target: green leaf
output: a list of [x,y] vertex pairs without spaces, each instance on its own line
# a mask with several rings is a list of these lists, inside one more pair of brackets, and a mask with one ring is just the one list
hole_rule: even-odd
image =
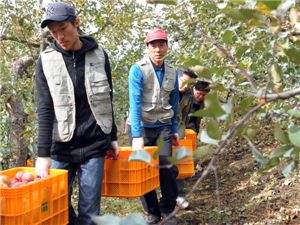
[[185,67],[189,68],[197,65],[201,65],[201,63],[198,59],[192,58],[188,58],[190,59],[185,62]]
[[230,115],[233,108],[233,106],[232,99],[229,99],[227,103],[221,105],[221,108],[225,111],[223,112],[227,113],[222,116],[218,117],[219,120],[225,120],[223,121],[227,120],[228,116]]
[[293,145],[299,148],[300,148],[300,130],[297,126],[294,126],[290,127],[288,131],[288,135],[289,139]]
[[147,3],[152,4],[159,4],[172,5],[176,5],[177,3],[177,1],[175,0],[147,0]]
[[192,70],[199,76],[203,78],[209,79],[211,78],[211,74],[210,70],[206,67],[200,65],[196,65],[194,66],[189,67],[192,69],[190,70]]
[[212,89],[220,92],[224,92],[228,90],[228,89],[225,88],[224,85],[216,83],[212,83],[214,84],[210,84],[210,88]]
[[192,155],[192,151],[188,149],[185,147],[180,147],[180,148],[176,150],[174,154],[171,156],[177,161],[179,161],[187,157]]
[[270,159],[269,159],[267,163],[261,168],[258,171],[259,175],[260,174],[269,170],[277,166],[278,164],[279,166],[280,161],[279,157],[275,157]]
[[206,130],[202,130],[200,136],[200,138],[201,142],[209,144],[218,145],[218,140],[213,139],[209,137]]
[[240,103],[235,110],[237,110],[237,109],[242,111],[246,110],[246,109],[251,107],[255,101],[255,98],[253,97],[247,97],[243,98],[240,102]]
[[260,22],[258,21],[263,21],[265,20],[265,16],[259,11],[255,9],[251,9],[242,8],[238,9],[226,9],[224,10],[225,14],[232,18],[233,19],[244,22],[255,21]]
[[161,137],[159,137],[157,141],[158,150],[154,152],[152,157],[154,158],[152,159],[156,159],[158,157],[164,146],[163,138]]
[[280,146],[275,149],[272,153],[270,157],[272,158],[275,157],[280,157],[282,156],[287,152],[294,149],[293,148],[293,147],[289,145],[282,145],[284,146]]
[[207,124],[207,132],[208,136],[212,138],[212,139],[219,140],[221,139],[222,134],[219,128],[219,126],[217,122],[213,119],[209,119],[209,120]]
[[295,149],[293,148],[292,148],[288,150],[283,154],[283,157],[287,158],[291,158],[291,157],[293,154]]
[[291,172],[295,169],[295,162],[294,161],[290,163],[289,164],[289,165],[285,167],[282,171],[283,175],[286,177],[288,177]]
[[120,225],[120,223],[121,219],[117,216],[112,215],[108,214],[107,215],[99,216],[91,216],[92,221],[98,225],[103,225],[107,224],[114,225]]
[[294,48],[289,48],[291,49],[287,49],[286,48],[285,53],[292,62],[299,65],[300,63],[300,59],[299,54],[300,56],[300,51],[298,49]]
[[223,35],[222,37],[222,41],[226,44],[231,44],[233,41],[233,31],[229,30],[226,30]]
[[300,110],[297,110],[291,109],[286,112],[290,115],[290,116],[298,119],[299,117],[300,119]]
[[236,51],[235,56],[238,58],[240,58],[245,55],[250,48],[249,46],[239,45],[236,47]]
[[193,153],[193,157],[195,160],[198,159],[202,160],[207,157],[208,157],[214,153],[214,146],[210,145],[203,145],[199,148],[197,148],[197,150]]
[[131,214],[127,216],[121,218],[117,216],[109,214],[101,216],[93,216],[91,217],[93,222],[98,225],[139,225],[147,225],[147,224],[141,214],[134,213],[136,214]]
[[209,111],[210,115],[216,118],[220,117],[226,113],[222,108],[218,99],[217,94],[216,92],[209,92],[211,93],[207,94],[204,101],[205,101],[205,108]]
[[131,214],[121,219],[120,225],[147,225],[147,224],[144,219],[144,218],[141,214],[137,214],[138,213],[134,214]]
[[277,8],[281,3],[281,1],[277,0],[258,0],[257,3],[262,3],[266,5],[269,9],[273,10],[277,9]]
[[257,162],[262,163],[260,164],[264,165],[269,161],[262,155],[263,154],[256,149],[256,148],[248,138],[246,138],[248,142],[248,144],[250,147],[251,151]]
[[277,65],[279,64],[272,64],[270,70],[270,72],[273,83],[280,83],[281,81],[282,73],[281,68]]
[[210,114],[209,110],[205,109],[201,109],[197,111],[193,113],[192,112],[192,116],[199,117],[206,117],[210,116]]
[[258,128],[255,126],[250,126],[246,128],[245,135],[250,139],[254,138],[256,135],[258,131]]
[[282,129],[279,124],[276,124],[274,127],[274,135],[275,137],[280,143],[285,144],[289,143],[289,140],[287,136]]
[[151,158],[150,154],[146,151],[142,149],[141,150],[135,151],[133,151],[130,155],[128,159],[128,161],[141,161],[149,163],[151,162]]

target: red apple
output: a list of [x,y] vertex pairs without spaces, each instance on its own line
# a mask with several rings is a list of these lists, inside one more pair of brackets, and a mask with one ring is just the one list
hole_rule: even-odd
[[17,181],[22,181],[22,177],[24,173],[23,171],[20,171],[16,173],[15,178],[19,180]]
[[10,186],[11,182],[9,177],[5,175],[0,175],[0,186],[2,187],[6,187]]
[[34,175],[30,172],[24,172],[22,176],[22,177],[21,181],[27,183],[33,181],[34,181]]

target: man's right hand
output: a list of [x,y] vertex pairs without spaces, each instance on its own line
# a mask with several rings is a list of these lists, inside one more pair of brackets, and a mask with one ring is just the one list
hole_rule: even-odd
[[144,142],[143,137],[135,137],[137,138],[133,138],[132,141],[132,149],[133,151],[137,151],[143,149],[144,149]]
[[36,175],[42,178],[48,177],[49,176],[49,172],[48,172],[50,168],[51,164],[51,158],[49,157],[39,157],[36,159],[35,166]]

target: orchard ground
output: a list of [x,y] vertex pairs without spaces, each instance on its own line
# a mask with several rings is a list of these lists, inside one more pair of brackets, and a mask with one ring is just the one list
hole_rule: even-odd
[[[235,138],[227,148],[224,154],[219,156],[216,164],[217,174],[217,181],[213,172],[210,173],[197,188],[188,200],[190,204],[189,208],[178,212],[177,217],[179,221],[179,225],[203,225],[207,224],[222,225],[282,225],[287,224],[296,225],[300,225],[300,175],[299,170],[295,172],[286,178],[281,174],[280,169],[275,169],[263,175],[256,175],[258,167],[246,142],[239,138]],[[112,214],[120,216],[124,216],[133,213],[143,213],[141,204],[138,198],[131,199],[113,198],[102,198],[101,214]],[[269,125],[265,125],[255,137],[253,141],[258,149],[262,152],[266,153],[275,148],[276,142],[273,138],[272,131]],[[202,154],[202,158],[196,161],[197,168],[195,176],[186,180],[186,191],[190,190],[203,171],[206,167],[212,154],[207,152]],[[127,145],[127,136],[122,134],[118,136],[120,145]]]

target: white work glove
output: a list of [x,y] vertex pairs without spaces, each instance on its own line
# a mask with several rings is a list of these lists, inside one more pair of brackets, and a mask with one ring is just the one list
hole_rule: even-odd
[[111,144],[111,148],[113,149],[108,150],[106,153],[105,159],[109,159],[114,160],[118,159],[118,157],[119,151],[118,153],[119,146],[117,141],[112,141]]
[[36,174],[38,177],[44,178],[49,176],[49,172],[48,172],[51,166],[51,158],[49,157],[38,157],[36,160],[35,164],[35,168]]
[[141,150],[144,149],[144,142],[143,137],[135,137],[137,138],[133,138],[132,141],[132,150],[135,151]]
[[174,146],[178,146],[179,144],[179,134],[178,133],[174,133],[172,136],[172,145]]

